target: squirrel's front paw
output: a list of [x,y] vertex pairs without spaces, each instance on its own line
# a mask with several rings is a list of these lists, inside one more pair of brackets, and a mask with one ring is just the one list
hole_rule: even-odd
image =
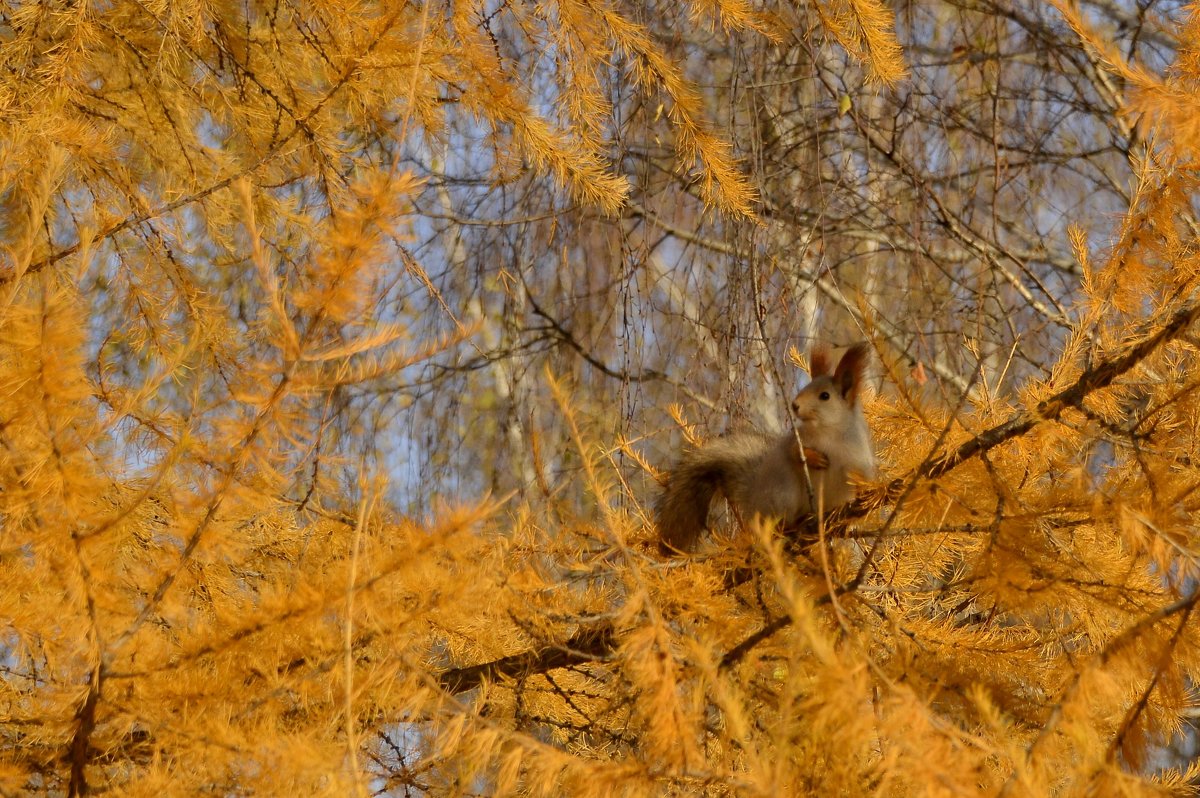
[[804,447],[804,459],[809,469],[826,469],[829,465],[829,461],[826,455],[819,451],[808,447]]

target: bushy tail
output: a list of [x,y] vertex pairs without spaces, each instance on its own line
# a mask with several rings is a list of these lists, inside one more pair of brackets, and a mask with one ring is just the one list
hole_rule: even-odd
[[712,498],[722,483],[723,473],[723,463],[706,456],[701,449],[687,454],[669,474],[667,483],[655,506],[655,515],[660,544],[666,553],[689,552],[696,544],[707,525],[707,517]]
[[667,552],[685,552],[693,549],[707,526],[708,513],[714,494],[719,490],[727,488],[733,469],[744,466],[745,461],[761,454],[764,446],[759,439],[748,436],[733,436],[712,441],[699,449],[685,453],[676,467],[669,473],[667,484],[655,507],[656,522],[661,547]]

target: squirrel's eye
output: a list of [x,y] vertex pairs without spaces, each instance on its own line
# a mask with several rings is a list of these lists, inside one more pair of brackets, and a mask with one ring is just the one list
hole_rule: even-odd
[[822,391],[819,395],[819,400],[826,401],[830,399],[830,393],[827,391]]

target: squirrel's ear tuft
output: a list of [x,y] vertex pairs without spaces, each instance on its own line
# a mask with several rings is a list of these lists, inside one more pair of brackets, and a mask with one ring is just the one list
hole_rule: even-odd
[[850,347],[843,355],[833,375],[834,381],[843,396],[852,402],[856,401],[863,381],[868,353],[868,349],[866,343],[859,343]]
[[816,345],[810,353],[810,378],[815,378],[832,374],[833,370],[829,351],[823,345]]

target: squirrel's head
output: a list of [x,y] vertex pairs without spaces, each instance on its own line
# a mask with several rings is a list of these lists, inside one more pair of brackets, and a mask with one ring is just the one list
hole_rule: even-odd
[[830,368],[830,360],[827,352],[820,350],[814,351],[811,358],[811,381],[796,397],[792,404],[793,413],[809,428],[834,431],[847,427],[856,410],[860,397],[867,357],[867,346],[861,343],[848,348],[834,370]]

